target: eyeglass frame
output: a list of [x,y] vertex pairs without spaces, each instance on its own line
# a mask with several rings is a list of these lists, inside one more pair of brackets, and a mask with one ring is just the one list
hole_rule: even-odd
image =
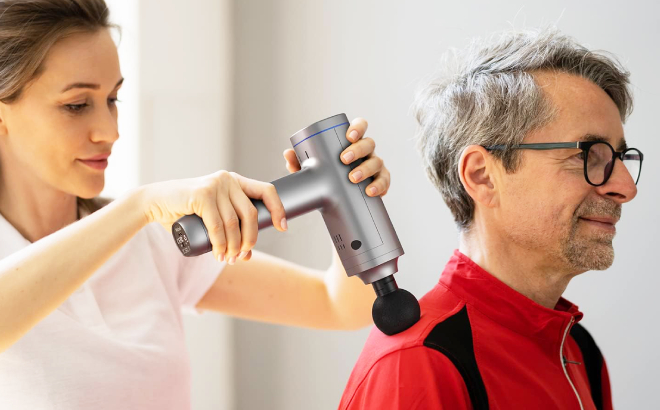
[[623,164],[623,158],[627,152],[633,150],[639,153],[639,170],[635,184],[636,186],[641,176],[641,172],[643,159],[643,153],[638,149],[631,147],[619,152],[614,149],[607,141],[599,141],[580,141],[570,142],[548,143],[520,144],[515,146],[501,145],[483,146],[487,150],[525,149],[540,150],[567,149],[574,148],[581,149],[584,154],[583,163],[584,161],[584,175],[585,179],[590,185],[598,187],[604,185],[608,181],[612,174],[614,168],[613,164],[609,173],[601,184],[595,184],[590,181],[588,176],[587,167],[588,154],[591,146],[600,143],[607,145],[612,152],[612,162],[618,158]]

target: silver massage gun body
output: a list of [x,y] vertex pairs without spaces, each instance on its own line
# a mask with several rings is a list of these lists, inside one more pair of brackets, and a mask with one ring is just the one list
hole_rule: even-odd
[[[339,114],[315,123],[295,133],[290,139],[302,169],[272,182],[284,207],[287,221],[316,210],[320,211],[348,277],[357,275],[365,284],[372,284],[378,297],[372,311],[375,324],[387,334],[394,334],[406,329],[419,320],[419,305],[413,295],[397,286],[393,276],[398,271],[397,260],[404,252],[380,196],[368,197],[364,189],[373,181],[371,177],[356,184],[349,180],[348,173],[364,160],[360,159],[349,165],[342,164],[339,156],[350,144],[345,136],[350,124],[345,114]],[[173,236],[181,252],[186,256],[195,256],[211,251],[211,246],[206,229],[198,215],[187,215],[178,220],[172,227]],[[258,211],[258,230],[272,226],[272,217],[261,200],[250,199]]]

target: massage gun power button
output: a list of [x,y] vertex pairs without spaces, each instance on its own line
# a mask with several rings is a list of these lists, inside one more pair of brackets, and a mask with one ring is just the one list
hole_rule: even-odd
[[176,242],[181,252],[185,255],[189,253],[191,249],[189,240],[185,232],[182,227],[179,223],[175,223],[173,227],[176,237]]
[[352,249],[357,250],[361,247],[362,243],[358,240],[355,240],[351,242],[351,245]]

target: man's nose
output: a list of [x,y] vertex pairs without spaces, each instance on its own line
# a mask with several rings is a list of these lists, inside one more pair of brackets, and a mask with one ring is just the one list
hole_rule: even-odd
[[610,198],[616,202],[622,204],[630,201],[637,195],[637,188],[632,175],[622,161],[617,158],[614,161],[613,169],[609,179],[605,184],[596,188],[597,192],[602,195]]

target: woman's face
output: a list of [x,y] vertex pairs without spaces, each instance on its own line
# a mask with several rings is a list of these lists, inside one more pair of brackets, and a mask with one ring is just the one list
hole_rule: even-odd
[[97,196],[103,190],[105,161],[84,162],[90,158],[110,154],[113,144],[118,138],[116,97],[122,81],[117,50],[108,30],[102,29],[97,32],[76,34],[58,41],[51,49],[43,65],[41,75],[27,85],[18,99],[10,104],[0,103],[0,178],[17,178],[40,189],[51,187],[59,191],[85,198]]

